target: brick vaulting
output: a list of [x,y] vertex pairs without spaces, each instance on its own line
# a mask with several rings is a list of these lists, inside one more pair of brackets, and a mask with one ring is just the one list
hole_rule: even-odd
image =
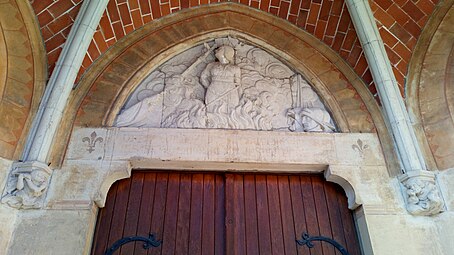
[[[342,57],[369,86],[370,91],[376,96],[376,90],[361,47],[347,9],[346,3],[342,0],[236,0],[243,4],[270,13],[288,21],[313,35],[328,45]],[[397,80],[403,94],[408,65],[413,51],[423,28],[439,0],[372,0],[370,3]],[[218,0],[110,0],[107,9],[102,18],[84,60],[80,75],[102,54],[118,40],[147,23],[183,9],[218,2]],[[39,22],[46,48],[50,75],[60,54],[65,41],[83,0],[30,0]]]

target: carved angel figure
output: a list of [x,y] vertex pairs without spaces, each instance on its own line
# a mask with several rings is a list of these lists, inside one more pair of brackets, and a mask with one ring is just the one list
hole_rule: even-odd
[[215,57],[220,61],[209,63],[201,74],[200,80],[202,85],[206,88],[205,101],[207,112],[213,112],[217,110],[226,113],[230,113],[235,107],[239,105],[239,95],[238,90],[241,80],[241,68],[234,64],[234,60],[235,50],[229,46],[220,46],[215,52]]

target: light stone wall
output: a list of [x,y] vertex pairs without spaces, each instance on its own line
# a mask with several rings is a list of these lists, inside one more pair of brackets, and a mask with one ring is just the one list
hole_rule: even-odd
[[[354,210],[357,227],[363,248],[363,254],[388,255],[426,254],[449,255],[454,248],[451,241],[454,236],[454,214],[450,210],[454,204],[454,196],[446,198],[448,207],[446,212],[433,217],[417,217],[409,215],[405,208],[400,184],[396,178],[389,176],[377,134],[359,134],[339,133],[333,134],[222,130],[204,130],[144,128],[75,128],[62,168],[54,171],[46,199],[46,207],[42,210],[20,210],[14,225],[14,234],[7,254],[89,254],[98,206],[102,207],[111,184],[117,180],[129,177],[133,169],[171,169],[185,171],[191,170],[285,172],[324,173],[327,180],[341,184],[349,199],[349,207]],[[452,194],[454,170],[447,170],[437,175],[444,195]],[[96,144],[89,143],[96,140]]]
[[454,250],[454,227],[453,229],[454,223],[454,168],[450,168],[439,172],[438,176],[438,182],[440,186],[445,203],[446,207],[446,211],[443,213],[434,217],[434,221],[437,227],[436,239],[435,241],[439,243],[443,250],[444,254],[451,254]]
[[[6,251],[11,240],[12,234],[15,228],[16,218],[18,211],[0,203],[0,254],[5,254],[1,251]],[[2,190],[5,186],[9,171],[11,169],[12,161],[5,159],[0,157],[0,190],[4,191]]]
[[66,255],[89,254],[90,250],[90,243],[93,232],[96,216],[95,210],[83,210],[32,210],[22,211],[20,216],[18,217],[11,245],[8,250],[7,254],[11,255],[15,255],[19,254],[24,255]]

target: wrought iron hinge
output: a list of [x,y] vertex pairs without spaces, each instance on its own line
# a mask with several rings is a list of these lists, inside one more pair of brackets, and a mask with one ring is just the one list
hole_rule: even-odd
[[157,247],[161,245],[162,241],[160,241],[156,240],[154,235],[150,233],[148,238],[139,236],[125,237],[117,241],[108,249],[106,251],[104,255],[111,255],[118,249],[123,245],[130,242],[140,241],[144,242],[143,247],[144,249],[148,249],[152,247]]
[[321,236],[309,236],[309,234],[305,232],[302,235],[302,240],[296,240],[297,244],[301,246],[307,245],[306,246],[313,249],[314,245],[312,242],[313,241],[322,241],[327,242],[334,246],[342,255],[350,255],[346,249],[344,247],[334,240],[327,237]]

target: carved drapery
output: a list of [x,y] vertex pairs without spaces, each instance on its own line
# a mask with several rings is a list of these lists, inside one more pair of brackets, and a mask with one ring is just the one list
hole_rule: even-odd
[[114,125],[120,127],[204,128],[295,131],[300,132],[334,132],[336,129],[331,117],[318,96],[303,77],[262,49],[247,44],[237,39],[228,37],[216,39],[194,47],[174,57],[153,71],[133,92],[115,121]]

